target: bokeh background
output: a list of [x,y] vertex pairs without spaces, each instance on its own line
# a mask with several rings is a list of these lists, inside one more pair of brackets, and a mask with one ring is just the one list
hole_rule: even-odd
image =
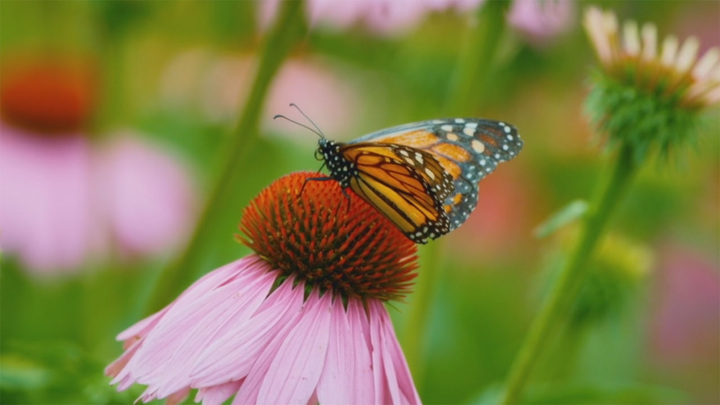
[[[4,1],[0,2],[0,242],[0,403],[131,403],[142,390],[140,386],[117,394],[102,369],[122,352],[113,336],[142,317],[163,269],[176,263],[202,214],[247,97],[277,3],[244,1]],[[301,127],[271,119],[277,113],[301,119],[288,105],[296,102],[331,139],[346,141],[375,130],[416,120],[465,115],[505,120],[517,126],[526,144],[521,155],[482,182],[478,207],[465,226],[439,240],[432,292],[421,304],[428,311],[423,335],[404,333],[412,298],[390,305],[401,343],[417,346],[417,355],[409,360],[422,400],[427,403],[491,403],[557,270],[576,236],[576,222],[547,233],[541,224],[568,204],[591,198],[611,155],[582,110],[596,60],[581,23],[582,9],[591,4],[614,10],[621,19],[656,22],[660,35],[698,36],[703,50],[720,45],[720,3],[714,1],[590,2],[517,0],[502,4],[507,13],[482,13],[496,1],[386,1],[348,1],[338,8],[312,14],[309,30],[280,66],[261,111],[259,129],[232,178],[234,192],[223,201],[188,270],[195,278],[249,252],[233,239],[243,206],[265,186],[288,172],[320,168],[314,157],[317,137]],[[646,165],[613,221],[567,329],[559,332],[535,373],[526,400],[532,403],[720,403],[720,120],[717,109],[708,114],[697,145],[675,156],[669,165],[658,159]],[[477,74],[467,100],[452,100],[457,70],[469,58],[477,60]],[[476,58],[473,38],[492,37],[497,48]]]

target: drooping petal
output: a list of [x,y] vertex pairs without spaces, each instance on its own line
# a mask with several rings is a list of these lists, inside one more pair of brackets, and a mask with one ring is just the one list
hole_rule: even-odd
[[178,300],[147,337],[142,347],[131,362],[138,382],[156,387],[158,396],[164,397],[190,383],[191,368],[205,345],[212,341],[228,323],[241,323],[246,321],[262,302],[271,288],[275,275],[271,273],[256,274],[246,273],[193,301]]
[[258,393],[258,403],[306,403],[313,393],[323,370],[328,344],[332,297],[327,293],[317,300],[314,292],[303,307],[304,316],[288,335],[278,350],[264,377]]
[[198,358],[190,375],[193,385],[201,387],[215,385],[245,378],[256,360],[276,335],[286,335],[282,331],[295,323],[302,311],[304,290],[300,287],[293,288],[293,278],[287,280],[271,294],[251,318],[246,322],[235,326],[210,344]]
[[416,390],[406,362],[396,338],[389,315],[382,302],[378,301],[368,302],[370,321],[371,342],[373,349],[373,364],[376,371],[376,388],[384,387],[387,391],[377,397],[378,403],[409,404],[420,404],[420,399]]
[[325,361],[323,373],[318,383],[317,394],[319,402],[323,404],[371,404],[374,397],[374,387],[372,369],[370,358],[369,345],[364,333],[368,323],[368,319],[360,300],[351,298],[348,302],[347,313],[341,302],[333,302],[328,351]]
[[220,405],[222,404],[238,391],[244,380],[233,381],[223,384],[210,386],[206,388],[200,388],[195,398],[195,402],[198,402],[202,401],[203,405]]

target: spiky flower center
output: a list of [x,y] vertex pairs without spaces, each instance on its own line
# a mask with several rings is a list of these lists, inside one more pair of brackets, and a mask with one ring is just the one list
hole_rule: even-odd
[[38,63],[25,63],[4,68],[3,76],[0,85],[0,111],[4,120],[15,126],[25,128],[42,135],[51,136],[76,133],[89,119],[93,103],[92,84],[86,69],[68,65],[36,62]]
[[669,157],[673,150],[696,139],[701,116],[705,108],[717,103],[720,99],[720,70],[718,49],[714,48],[707,52],[698,60],[699,42],[692,37],[680,44],[676,37],[667,36],[659,47],[656,27],[648,22],[640,28],[634,21],[626,21],[621,29],[614,13],[591,7],[585,13],[585,26],[602,64],[602,69],[595,75],[593,86],[587,100],[587,111],[601,131],[609,135],[610,144],[624,144],[630,146],[637,161],[642,161],[652,149],[659,149],[663,157]]
[[337,182],[330,178],[326,181],[310,180],[319,174],[306,172],[288,175],[276,181],[258,195],[245,209],[241,223],[239,239],[287,276],[292,275],[309,285],[345,297],[374,298],[384,300],[401,298],[407,292],[416,276],[416,246],[379,212],[349,190],[345,194]]

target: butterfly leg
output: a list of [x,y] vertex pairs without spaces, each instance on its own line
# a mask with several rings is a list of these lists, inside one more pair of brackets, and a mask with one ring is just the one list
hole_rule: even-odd
[[347,202],[346,216],[349,212],[351,202],[351,198],[349,194],[347,193],[346,188],[341,188],[342,192],[346,198]]
[[330,177],[318,177],[316,178],[309,178],[305,179],[305,180],[298,195],[298,197],[301,197],[303,192],[306,185],[309,181],[323,181],[336,180]]

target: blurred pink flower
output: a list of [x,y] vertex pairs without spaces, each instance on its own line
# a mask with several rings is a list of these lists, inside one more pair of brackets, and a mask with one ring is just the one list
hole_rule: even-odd
[[[311,117],[323,117],[321,129],[328,133],[337,133],[352,126],[358,115],[358,104],[357,93],[348,82],[341,77],[327,65],[316,61],[292,59],[284,63],[270,88],[263,118],[263,124],[275,132],[288,134],[302,142],[307,138],[308,132],[300,126],[289,126],[272,119],[275,114],[287,110],[290,103],[296,103]],[[220,119],[235,119],[251,86],[252,73],[255,62],[254,58],[224,58],[216,64],[207,79],[207,85],[204,100],[204,110]]]
[[359,298],[348,299],[346,309],[342,299],[328,292],[319,297],[317,288],[304,300],[305,284],[290,277],[273,291],[273,285],[280,272],[254,254],[211,272],[195,283],[170,305],[121,333],[117,339],[125,341],[126,352],[105,370],[122,391],[137,382],[148,386],[141,398],[145,402],[179,393],[178,397],[186,395],[191,387],[199,389],[195,400],[208,404],[221,404],[235,394],[234,403],[285,404],[289,403],[354,404],[385,403],[420,403],[394,332],[388,313],[380,301],[370,300],[366,310]]
[[538,223],[543,202],[539,195],[531,184],[526,173],[515,167],[493,173],[479,184],[479,200],[476,208],[465,225],[447,236],[453,240],[448,247],[459,256],[481,255],[486,259],[497,259],[504,260],[530,248],[528,244],[533,225]]
[[233,403],[292,404],[414,404],[420,401],[403,354],[397,341],[384,301],[400,297],[409,290],[417,266],[415,245],[382,215],[354,194],[346,198],[337,182],[306,182],[314,173],[289,174],[275,182],[253,200],[243,214],[240,239],[256,253],[210,272],[192,285],[168,306],[121,333],[117,339],[124,341],[125,353],[105,369],[121,391],[136,383],[148,386],[140,398],[145,402],[166,397],[169,403],[181,402],[193,387],[198,390],[195,400],[208,404],[222,404],[234,395]]
[[0,246],[4,252],[16,252],[28,268],[42,272],[58,270],[70,270],[78,267],[88,255],[96,235],[92,234],[94,221],[91,200],[92,153],[87,138],[73,135],[51,139],[38,137],[0,122]]
[[[371,32],[383,35],[389,35],[406,31],[421,22],[427,13],[456,7],[460,12],[466,12],[480,5],[484,0],[416,0],[412,1],[394,0],[352,0],[346,1],[324,0],[308,0],[307,5],[308,19],[311,25],[324,25],[336,29],[343,29],[362,24],[366,26]],[[266,28],[275,15],[279,4],[279,0],[262,1],[260,8],[260,24]]]
[[93,189],[99,199],[101,214],[107,222],[111,243],[118,245],[127,253],[149,254],[163,251],[179,243],[187,233],[192,224],[192,214],[194,210],[194,193],[187,172],[177,159],[158,146],[149,143],[130,130],[113,133],[104,144],[100,145],[96,155],[96,165],[94,169],[95,188]]
[[129,253],[156,253],[176,242],[188,228],[192,215],[192,193],[187,172],[179,162],[158,149],[126,133],[97,145],[90,140],[84,127],[93,109],[91,91],[86,87],[92,82],[78,77],[78,72],[56,67],[46,61],[25,68],[13,67],[2,79],[0,105],[2,116],[0,123],[0,249],[9,254],[17,254],[21,262],[31,271],[38,273],[74,272],[91,258],[112,252]]
[[518,31],[532,44],[538,46],[546,45],[549,41],[570,29],[574,23],[575,19],[575,9],[573,0],[514,0],[510,9],[508,16],[508,21],[512,27]]
[[661,264],[659,271],[660,278],[656,288],[657,302],[651,326],[652,346],[656,354],[653,358],[672,367],[681,367],[689,364],[717,359],[720,352],[720,269],[715,258],[715,263],[689,250],[677,246],[662,249]]
[[[272,119],[274,115],[287,110],[290,103],[296,103],[311,117],[322,117],[321,127],[327,134],[338,133],[354,125],[362,114],[357,89],[353,88],[350,78],[342,76],[332,64],[313,59],[290,59],[284,63],[270,87],[261,124],[275,133],[287,134],[305,144],[309,133],[300,126],[289,126]],[[210,52],[194,50],[179,55],[165,70],[160,90],[165,102],[173,108],[199,108],[208,120],[224,123],[233,122],[237,117],[250,90],[256,59],[251,56],[218,56]]]

